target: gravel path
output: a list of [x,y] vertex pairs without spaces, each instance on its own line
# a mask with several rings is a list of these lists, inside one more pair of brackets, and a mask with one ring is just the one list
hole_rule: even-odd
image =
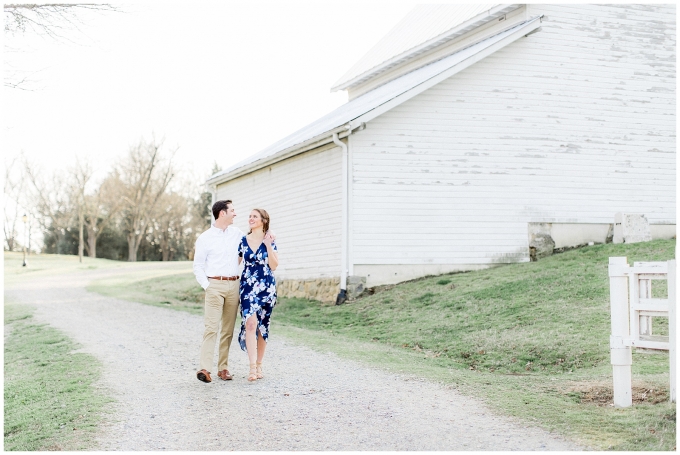
[[230,355],[230,368],[235,380],[226,382],[216,379],[211,385],[196,381],[195,373],[203,327],[200,316],[109,298],[87,292],[84,288],[90,279],[103,276],[97,270],[91,272],[48,278],[4,290],[15,300],[37,305],[36,318],[63,331],[84,346],[83,350],[101,359],[105,368],[101,385],[118,400],[98,435],[99,450],[520,450],[580,450],[584,449],[544,430],[526,426],[506,417],[497,416],[478,402],[442,386],[368,368],[330,354],[321,354],[277,336],[274,324],[265,362],[265,378],[255,383],[247,383],[247,358],[234,341]]

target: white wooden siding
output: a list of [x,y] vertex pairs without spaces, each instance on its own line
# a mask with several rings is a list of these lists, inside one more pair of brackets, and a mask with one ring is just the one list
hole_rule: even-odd
[[351,136],[352,169],[351,259],[354,264],[485,264],[528,260],[527,222],[586,223],[611,223],[616,212],[644,213],[651,223],[675,224],[676,155],[675,5],[573,5],[530,5],[528,16],[546,15],[541,31],[514,43],[370,122],[366,129]]
[[280,265],[276,272],[276,277],[284,279],[299,279],[325,277],[336,277],[340,276],[341,200],[341,149],[333,145],[324,147],[283,161],[218,186],[217,199],[233,199],[237,215],[234,223],[244,231],[248,231],[248,215],[253,208],[265,208],[271,217],[271,230],[276,233],[280,260]]
[[[414,60],[409,61],[387,70],[363,82],[348,89],[348,99],[351,100],[376,88],[390,81],[426,65],[437,61],[481,41],[491,37],[523,22],[527,19],[525,6],[521,6],[505,15],[506,19],[502,21],[495,19],[464,34],[447,43],[424,53]],[[421,8],[438,10],[443,5],[420,5]]]

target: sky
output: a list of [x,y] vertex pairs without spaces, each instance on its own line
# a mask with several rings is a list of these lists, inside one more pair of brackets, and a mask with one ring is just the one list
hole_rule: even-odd
[[347,101],[346,91],[330,93],[330,87],[415,6],[416,2],[398,1],[317,1],[221,2],[138,2],[134,4],[117,4],[118,12],[80,13],[78,27],[65,30],[61,39],[35,35],[32,31],[5,37],[4,75],[28,75],[30,79],[19,88],[3,88],[4,154],[13,156],[21,151],[48,169],[66,169],[79,157],[91,160],[98,179],[142,137],[163,139],[167,151],[176,149],[175,163],[197,179],[206,179],[215,162],[225,169],[322,116]]

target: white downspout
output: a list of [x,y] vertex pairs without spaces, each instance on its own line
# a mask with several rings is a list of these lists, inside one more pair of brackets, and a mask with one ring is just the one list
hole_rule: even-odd
[[333,142],[342,148],[342,229],[341,252],[340,292],[337,297],[335,305],[343,303],[346,299],[348,263],[347,251],[348,237],[348,150],[347,145],[339,140],[338,133],[333,133]]

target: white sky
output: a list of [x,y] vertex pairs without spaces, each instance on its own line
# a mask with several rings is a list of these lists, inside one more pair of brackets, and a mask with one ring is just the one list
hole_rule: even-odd
[[102,178],[109,166],[143,136],[165,137],[165,145],[180,147],[176,158],[181,167],[202,178],[208,175],[214,161],[225,168],[260,150],[346,102],[346,92],[329,93],[331,85],[415,6],[415,2],[342,1],[219,2],[150,2],[119,6],[124,11],[84,15],[80,31],[68,35],[73,42],[37,37],[31,33],[5,38],[5,44],[22,51],[5,53],[5,61],[20,70],[34,72],[26,90],[3,88],[4,153],[13,155],[22,150],[48,168],[64,168],[75,162],[76,155],[90,157]]

